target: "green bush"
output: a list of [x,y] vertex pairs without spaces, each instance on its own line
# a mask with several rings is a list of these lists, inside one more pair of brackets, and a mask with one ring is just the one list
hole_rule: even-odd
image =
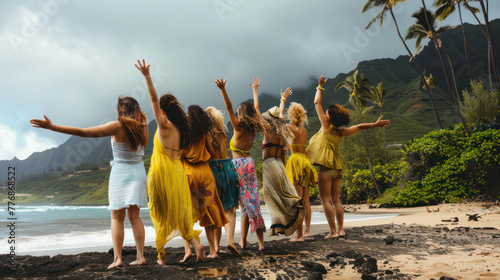
[[498,197],[500,191],[498,179],[500,172],[500,131],[495,129],[489,129],[482,131],[477,131],[468,139],[460,125],[453,129],[432,132],[420,139],[414,141],[410,146],[407,152],[407,156],[410,166],[408,171],[409,179],[405,187],[388,205],[397,206],[415,206],[439,203],[443,201],[452,203],[475,197],[479,194],[486,194]]

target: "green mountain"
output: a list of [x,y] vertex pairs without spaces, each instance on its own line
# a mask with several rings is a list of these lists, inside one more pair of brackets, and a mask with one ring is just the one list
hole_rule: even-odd
[[[391,125],[386,131],[387,143],[407,143],[411,138],[419,137],[436,128],[433,112],[428,94],[421,90],[420,78],[413,64],[409,62],[409,56],[401,56],[395,59],[384,58],[360,62],[356,68],[370,80],[372,86],[384,81],[384,86],[388,91],[382,111],[384,117],[391,120]],[[0,170],[7,170],[7,166],[16,166],[17,176],[40,174],[52,169],[70,170],[83,163],[109,161],[112,157],[112,153],[109,138],[94,139],[75,137],[70,137],[65,143],[58,147],[43,152],[35,153],[24,160],[13,159],[0,161]],[[457,27],[444,33],[440,37],[453,62],[458,87],[460,92],[467,87],[470,79],[475,78],[486,82],[488,77],[486,60],[487,56],[486,41],[477,25],[465,24],[466,33],[468,37],[468,48],[473,76],[469,76],[463,53],[463,42],[461,30]],[[434,46],[429,44],[416,57],[417,61],[427,74],[432,73],[437,85],[433,90],[433,94],[444,128],[459,123],[458,118],[450,100],[442,71],[441,65]],[[313,103],[317,78],[310,78],[310,83],[302,88],[293,88],[293,94],[288,100],[302,103],[307,110],[309,117],[309,137],[319,130],[319,125]],[[323,97],[323,105],[325,109],[332,102],[348,106],[348,94],[346,90],[333,91],[336,85],[354,72],[354,68],[350,73],[340,73],[335,77],[328,80]],[[279,104],[279,95],[263,93],[260,97],[261,109],[266,109]],[[252,153],[257,162],[261,157],[260,142],[262,138],[257,138]],[[500,18],[490,22],[491,34],[500,34]],[[154,119],[149,126],[150,139],[153,139],[157,127]],[[152,154],[153,141],[150,140],[146,149],[146,154]],[[500,36],[495,36],[494,41],[494,46],[500,46]],[[0,181],[5,181],[7,173],[3,171],[0,175]],[[496,48],[498,60],[500,62],[500,51]]]

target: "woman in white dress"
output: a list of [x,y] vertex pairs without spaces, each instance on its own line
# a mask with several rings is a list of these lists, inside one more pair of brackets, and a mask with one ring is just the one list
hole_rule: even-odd
[[118,120],[90,128],[82,128],[56,125],[52,123],[50,119],[44,116],[45,120],[33,119],[29,122],[34,126],[62,133],[83,137],[103,137],[112,136],[111,140],[114,158],[111,162],[111,170],[108,195],[111,214],[111,231],[113,244],[114,262],[107,269],[111,269],[123,265],[122,258],[122,251],[124,236],[124,220],[127,212],[132,228],[137,250],[137,259],[128,265],[141,265],[146,263],[144,256],[145,229],[139,215],[140,207],[147,207],[146,182],[146,173],[142,159],[148,139],[148,124],[146,115],[141,110],[137,101],[131,97],[119,97],[118,104]]

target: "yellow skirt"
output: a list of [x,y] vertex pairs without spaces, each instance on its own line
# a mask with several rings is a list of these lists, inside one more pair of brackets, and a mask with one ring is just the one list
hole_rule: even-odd
[[[187,241],[194,239],[199,240],[200,230],[193,230],[193,225],[195,220],[193,216],[191,194],[187,177],[184,171],[183,165],[180,158],[172,160],[167,153],[158,153],[154,151],[151,160],[151,164],[148,172],[147,179],[150,215],[155,229],[156,237],[156,245],[159,259],[163,259],[165,254],[164,246],[167,242],[175,237],[180,236]],[[155,148],[160,144],[155,142]]]
[[317,175],[316,171],[305,154],[299,153],[293,153],[287,161],[286,168],[286,173],[288,178],[292,183],[296,183],[303,187],[315,187],[317,180]]

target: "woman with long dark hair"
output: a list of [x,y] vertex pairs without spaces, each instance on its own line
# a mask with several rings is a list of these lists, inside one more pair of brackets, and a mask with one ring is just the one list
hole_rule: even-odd
[[192,200],[188,180],[180,157],[181,151],[189,146],[190,142],[189,126],[187,117],[180,103],[172,94],[165,94],[159,100],[150,75],[149,66],[139,60],[137,67],[145,77],[154,114],[158,127],[154,137],[154,146],[148,176],[148,190],[150,215],[154,225],[156,236],[156,243],[158,254],[158,264],[165,265],[164,257],[165,253],[164,247],[167,242],[176,236],[180,236],[195,248],[197,256],[197,261],[205,258],[205,251],[203,246],[198,242],[201,231],[192,229],[194,222]]
[[144,257],[144,246],[145,234],[144,227],[139,215],[140,207],[147,207],[146,184],[146,174],[142,159],[148,139],[148,125],[146,116],[135,99],[131,97],[119,97],[117,109],[118,113],[118,120],[98,126],[87,128],[72,127],[53,124],[49,118],[44,116],[45,120],[33,119],[29,122],[34,126],[62,133],[83,137],[106,137],[111,136],[111,144],[113,152],[113,159],[110,163],[112,167],[109,180],[108,196],[111,213],[111,232],[113,244],[114,260],[108,269],[114,268],[123,265],[122,258],[122,250],[124,238],[124,220],[127,213],[132,228],[137,250],[137,260],[129,265],[139,265],[147,263]]

